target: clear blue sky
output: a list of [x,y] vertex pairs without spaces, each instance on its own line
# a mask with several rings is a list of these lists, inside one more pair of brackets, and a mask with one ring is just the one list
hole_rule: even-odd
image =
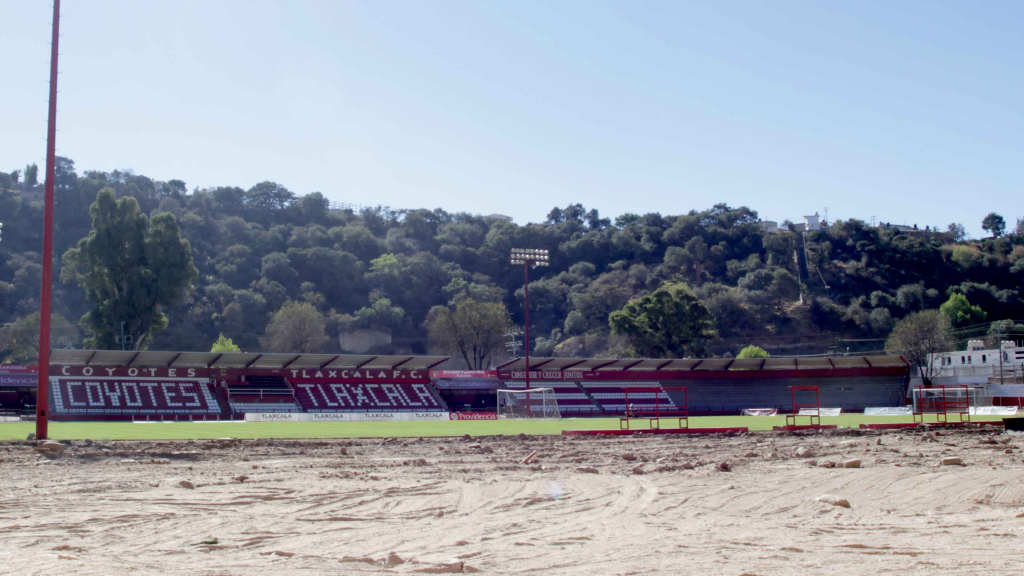
[[[829,216],[935,225],[961,220],[976,237],[986,212],[1000,211],[1011,225],[1024,211],[1019,192],[1024,172],[1024,48],[1024,2],[842,2],[436,1],[159,1],[65,0],[62,24],[58,153],[74,159],[79,169],[131,169],[157,179],[181,178],[190,188],[276,181],[301,194],[319,190],[332,200],[512,215],[519,223],[542,220],[552,206],[578,202],[607,216],[652,210],[674,215],[720,202],[750,206],[768,220],[793,219],[829,207]],[[44,160],[50,3],[0,0],[4,78],[0,92],[0,168],[7,170]]]

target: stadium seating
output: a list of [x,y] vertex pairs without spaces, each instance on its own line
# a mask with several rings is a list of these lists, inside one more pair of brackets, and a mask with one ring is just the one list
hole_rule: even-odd
[[[550,388],[554,394],[560,412],[564,415],[578,416],[595,415],[600,415],[604,413],[602,409],[577,383],[569,381],[535,381],[531,383],[531,388]],[[503,384],[509,389],[525,389],[525,382],[519,381],[508,381]]]
[[[783,413],[791,413],[793,400],[789,386],[804,385],[809,382],[805,379],[740,380],[723,380],[711,379],[685,382],[689,389],[690,413],[696,415],[739,414],[745,408],[776,408]],[[820,402],[822,406],[841,407],[844,412],[862,412],[866,407],[881,406],[900,406],[906,404],[902,396],[902,376],[889,377],[842,377],[815,381],[820,389]]]
[[0,410],[20,410],[23,408],[21,399],[17,391],[0,391]]
[[264,396],[256,394],[237,394],[231,393],[229,399],[230,405],[233,412],[240,414],[244,414],[250,412],[300,412],[300,408],[296,402],[293,396],[277,394]]
[[601,413],[601,410],[587,394],[577,386],[568,387],[563,384],[552,387],[553,392],[560,411],[564,415],[588,415]]
[[[661,388],[657,382],[616,382],[586,383],[585,381],[582,385],[587,394],[592,397],[603,412],[610,414],[623,414],[626,410],[626,399],[624,388],[628,387],[647,388]],[[629,396],[629,404],[632,404],[635,410],[641,412],[653,412],[657,409],[665,411],[675,411],[680,409],[665,391],[630,391]]]
[[239,392],[245,392],[260,391],[265,394],[272,394],[276,393],[285,394],[291,394],[292,391],[284,377],[276,375],[251,375],[246,377],[244,382],[228,382],[228,388],[232,393]]
[[54,414],[73,417],[114,416],[140,416],[163,415],[172,417],[181,416],[202,416],[220,413],[221,409],[208,383],[193,380],[117,379],[102,380],[77,378],[51,379],[51,401]]
[[296,380],[292,382],[295,390],[295,396],[304,412],[384,412],[407,411],[447,411],[446,407],[431,383],[366,383],[362,384],[334,383],[328,380]]
[[270,412],[274,413],[301,412],[300,407],[297,402],[293,390],[284,377],[277,375],[248,375],[243,382],[226,382],[230,407],[232,412],[237,416],[252,412]]

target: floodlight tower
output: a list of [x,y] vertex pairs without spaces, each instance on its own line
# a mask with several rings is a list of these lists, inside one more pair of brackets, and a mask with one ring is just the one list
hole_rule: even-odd
[[526,388],[530,389],[530,363],[529,359],[530,349],[529,326],[529,270],[531,266],[540,267],[545,267],[549,265],[549,251],[542,249],[532,249],[512,248],[511,253],[511,263],[524,265],[524,293],[525,327],[524,344],[526,368]]

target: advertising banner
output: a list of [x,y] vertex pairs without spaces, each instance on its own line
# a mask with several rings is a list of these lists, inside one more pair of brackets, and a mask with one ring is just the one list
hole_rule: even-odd
[[474,379],[497,378],[497,370],[430,370],[430,378],[435,379]]
[[436,388],[440,390],[495,390],[502,387],[503,382],[495,378],[491,379],[438,379],[433,382]]
[[497,420],[497,413],[473,413],[453,412],[450,416],[452,420]]
[[0,374],[9,373],[32,374],[38,373],[38,367],[36,366],[5,364],[0,364]]
[[34,374],[19,374],[0,372],[0,386],[38,386],[38,376]]
[[373,412],[351,413],[329,412],[331,413],[247,413],[244,419],[248,422],[270,422],[275,421],[298,422],[356,422],[379,421],[387,422],[392,421],[434,421],[449,420],[449,412]]

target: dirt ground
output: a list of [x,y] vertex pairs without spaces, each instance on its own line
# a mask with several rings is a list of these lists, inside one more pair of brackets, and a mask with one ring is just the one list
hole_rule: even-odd
[[[0,444],[0,574],[169,574],[214,575],[414,573],[787,575],[792,574],[1019,574],[1024,567],[1024,464],[1020,450],[1024,439],[996,430],[862,433],[846,431],[806,435],[756,433],[733,436],[638,436],[614,438],[512,437],[313,441],[275,441],[71,442],[59,454],[40,453],[33,442]],[[961,458],[963,465],[940,465],[942,458]],[[860,468],[834,466],[859,459]],[[534,462],[520,463],[535,450]]]

